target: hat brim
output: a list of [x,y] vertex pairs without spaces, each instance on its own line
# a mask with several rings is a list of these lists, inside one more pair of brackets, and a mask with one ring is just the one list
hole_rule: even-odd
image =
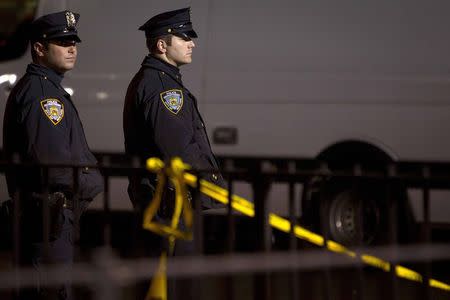
[[175,34],[181,34],[186,36],[190,38],[198,38],[198,37],[197,33],[193,30],[189,30],[187,31],[176,31],[172,33]]
[[82,42],[78,35],[72,32],[66,32],[68,33],[61,32],[50,35],[49,35],[44,39],[48,40],[61,38],[65,38],[72,37],[75,42],[80,43]]
[[183,33],[187,34],[189,37],[194,38],[198,38],[198,37],[197,33],[193,30],[191,30]]

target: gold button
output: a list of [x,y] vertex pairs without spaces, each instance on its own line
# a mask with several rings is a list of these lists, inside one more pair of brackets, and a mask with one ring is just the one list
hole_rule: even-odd
[[212,175],[213,180],[217,180],[218,178],[219,177],[215,174]]
[[84,170],[87,171],[89,170],[89,167],[85,167]]

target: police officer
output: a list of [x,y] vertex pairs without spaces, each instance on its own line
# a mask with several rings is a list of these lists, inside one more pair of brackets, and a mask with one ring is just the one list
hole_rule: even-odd
[[[96,160],[88,147],[80,118],[70,95],[63,89],[61,82],[65,73],[74,68],[77,57],[77,43],[81,42],[76,27],[80,15],[67,11],[43,15],[32,23],[30,29],[30,36],[32,63],[28,65],[25,74],[13,89],[7,101],[4,120],[3,144],[5,153],[10,160],[17,154],[22,162],[34,164],[74,164],[91,165],[96,164]],[[36,271],[36,286],[30,290],[21,290],[21,299],[70,299],[70,278],[64,278],[65,284],[57,288],[46,286],[45,281],[46,277],[42,270],[43,265],[56,263],[69,269],[73,260],[73,241],[74,227],[80,212],[85,209],[90,201],[103,190],[103,180],[97,169],[82,168],[75,179],[72,168],[40,168],[28,169],[16,167],[11,169],[6,173],[9,193],[18,203],[14,207],[20,207],[20,215],[21,243],[19,260],[22,265],[33,266]]]
[[[143,61],[140,69],[129,84],[125,100],[123,117],[124,123],[125,149],[127,154],[143,158],[147,158],[155,156],[167,161],[172,157],[177,156],[197,170],[217,170],[219,167],[210,145],[204,123],[197,106],[197,99],[183,83],[179,68],[183,65],[191,63],[195,44],[193,40],[197,35],[193,28],[190,18],[190,7],[159,14],[151,18],[138,29],[145,32],[147,46],[149,53]],[[135,175],[130,177],[128,192],[135,209],[140,213],[146,207],[152,198],[155,185],[155,175]],[[157,216],[162,221],[170,219],[173,206],[173,191],[169,188],[162,202],[162,207]],[[193,251],[191,243],[186,243],[177,240],[175,247],[175,255],[187,254]],[[221,175],[217,173],[203,174],[203,178],[215,184],[224,185]],[[215,200],[202,195],[200,200],[204,209],[217,207]],[[148,241],[151,248],[147,254],[152,255],[162,250],[165,246],[153,241]]]
[[[219,168],[217,161],[211,149],[204,123],[197,106],[197,100],[183,83],[179,67],[191,63],[193,51],[195,45],[193,40],[197,35],[192,26],[189,7],[159,14],[151,18],[138,29],[145,32],[147,47],[150,53],[145,58],[140,69],[129,84],[124,105],[124,129],[126,153],[144,158],[156,156],[166,161],[172,157],[177,156],[196,169],[210,170]],[[140,209],[146,206],[151,198],[155,183],[153,175],[143,176],[130,176],[129,194],[134,206]],[[219,173],[205,174],[204,178],[216,184],[223,185],[223,179]],[[201,197],[203,208],[211,208],[216,206],[214,201],[207,197]]]

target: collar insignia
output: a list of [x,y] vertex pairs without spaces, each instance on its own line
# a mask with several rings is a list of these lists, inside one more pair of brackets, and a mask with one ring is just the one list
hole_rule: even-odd
[[67,25],[68,28],[74,28],[76,24],[76,20],[74,14],[72,12],[68,11],[65,13]]
[[41,107],[47,118],[55,125],[56,125],[63,119],[64,115],[64,106],[60,100],[56,99],[49,98],[44,100],[39,103],[41,103]]
[[160,97],[166,108],[171,112],[175,114],[177,114],[181,109],[183,105],[183,101],[184,99],[182,90],[176,89],[171,89],[160,94]]

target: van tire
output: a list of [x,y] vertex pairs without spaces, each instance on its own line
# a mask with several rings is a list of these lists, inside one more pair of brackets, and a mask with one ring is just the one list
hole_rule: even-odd
[[[333,178],[319,183],[315,182],[316,187],[311,187],[309,203],[305,208],[305,216],[310,216],[306,219],[312,230],[327,236],[332,240],[347,246],[355,246],[380,245],[389,243],[390,241],[406,243],[413,240],[416,226],[413,221],[411,210],[408,204],[406,190],[399,185],[390,187],[389,192],[391,196],[388,201],[388,186],[384,183],[361,180],[356,181]],[[390,229],[389,214],[395,202],[398,206],[396,220],[400,221],[397,225],[396,234],[391,237],[389,233]]]

